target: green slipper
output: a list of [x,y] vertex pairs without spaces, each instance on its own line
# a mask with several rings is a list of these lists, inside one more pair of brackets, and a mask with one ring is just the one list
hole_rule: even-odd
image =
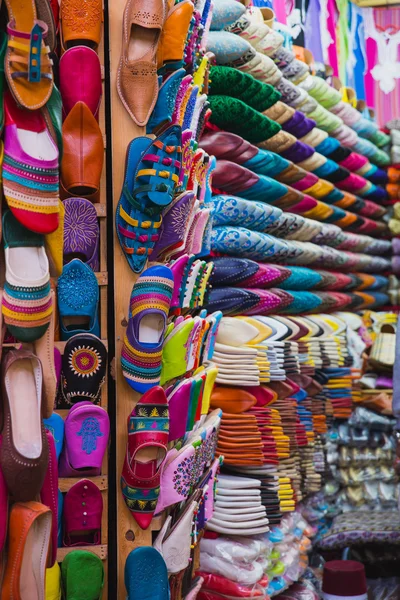
[[242,101],[259,112],[263,112],[269,108],[281,99],[281,94],[271,85],[259,81],[250,75],[234,68],[223,66],[213,66],[210,70],[209,81],[209,95],[224,95],[233,97]]
[[212,113],[211,116],[211,122],[226,131],[240,135],[250,142],[256,144],[266,140],[274,136],[281,130],[281,126],[262,114],[252,108],[239,99],[221,95],[217,95],[208,97]]
[[62,100],[60,92],[54,84],[51,95],[45,106],[41,109],[44,118],[45,118],[47,126],[54,141],[57,145],[59,152],[59,159],[61,163],[63,151],[62,128]]
[[64,600],[100,600],[104,583],[104,568],[101,559],[96,555],[88,551],[75,550],[67,554],[61,565],[61,571]]

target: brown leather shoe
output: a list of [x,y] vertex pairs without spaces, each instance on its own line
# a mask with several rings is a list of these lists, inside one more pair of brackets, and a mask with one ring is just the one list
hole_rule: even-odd
[[8,489],[17,501],[28,501],[34,498],[39,494],[43,484],[48,464],[48,445],[44,425],[42,419],[42,368],[39,359],[31,352],[24,350],[10,350],[3,361],[2,374],[3,400],[4,419],[3,442],[0,451],[0,463]]
[[60,194],[63,199],[74,196],[87,198],[93,202],[99,202],[100,180],[103,166],[104,154],[104,144],[102,134],[97,121],[88,107],[84,102],[77,102],[71,110],[64,122],[62,130],[63,142],[63,155],[61,165],[61,179]]
[[51,509],[37,502],[15,503],[10,511],[9,534],[9,543],[7,561],[1,592],[1,600],[43,600],[45,596],[45,579],[46,565],[49,548],[51,528],[52,524]]
[[166,17],[167,8],[165,0],[128,0],[125,8],[123,22],[123,42],[120,62],[117,77],[117,87],[120,98],[124,106],[135,123],[140,126],[146,125],[157,100],[158,92],[158,84],[156,55],[161,33]]

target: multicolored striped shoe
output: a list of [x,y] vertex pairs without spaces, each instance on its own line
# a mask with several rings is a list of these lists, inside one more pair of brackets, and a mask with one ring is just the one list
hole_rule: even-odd
[[128,437],[127,450],[121,476],[121,488],[125,503],[133,516],[142,529],[147,529],[155,512],[160,491],[160,480],[164,460],[166,456],[169,433],[169,418],[168,401],[164,389],[157,385],[147,392],[139,401],[128,418]]
[[6,93],[4,97],[5,113],[3,179],[4,194],[8,205],[19,222],[29,229],[38,233],[49,234],[57,229],[59,222],[59,154],[58,149],[49,132],[45,121],[40,111],[28,111],[18,108],[10,93]]
[[154,141],[146,137],[135,138],[129,145],[127,149],[124,181],[120,199],[116,211],[116,230],[121,247],[132,271],[136,273],[141,273],[159,238],[163,212],[171,203],[178,188],[180,180],[183,176],[181,163],[182,159],[182,135],[180,126],[172,125],[167,129]]
[[2,313],[9,332],[21,342],[33,342],[42,337],[48,328],[53,310],[51,296],[49,265],[44,246],[44,236],[28,230],[19,223],[9,209],[3,216],[3,235],[5,246],[6,278],[2,304]]
[[130,301],[129,316],[129,321],[124,340],[121,356],[122,371],[129,385],[135,390],[142,394],[160,382],[162,352],[164,337],[174,286],[174,279],[171,269],[165,266],[152,266],[139,277],[133,288]]

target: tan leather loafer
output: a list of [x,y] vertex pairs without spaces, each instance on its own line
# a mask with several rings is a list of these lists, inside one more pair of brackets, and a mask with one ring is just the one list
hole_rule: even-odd
[[120,62],[117,77],[117,87],[120,98],[124,106],[135,123],[140,126],[146,126],[156,102],[158,94],[157,58],[157,50],[166,17],[167,7],[165,0],[128,0],[124,13],[123,24],[123,42]]

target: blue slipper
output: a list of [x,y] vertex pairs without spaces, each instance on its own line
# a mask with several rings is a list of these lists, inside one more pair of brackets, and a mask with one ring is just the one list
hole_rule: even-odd
[[60,415],[54,412],[53,413],[50,418],[44,419],[44,423],[46,430],[50,432],[54,439],[55,443],[57,460],[58,460],[61,453],[63,447],[64,437],[64,421]]
[[99,287],[97,279],[93,271],[89,266],[78,259],[75,259],[66,265],[64,265],[62,274],[59,278],[57,292],[60,322],[61,338],[64,341],[79,333],[88,333],[100,338],[100,330],[98,310],[99,304]]
[[167,567],[161,554],[154,547],[140,547],[131,551],[127,558],[125,565],[125,584],[127,591],[127,600],[170,600],[170,594]]
[[162,220],[161,213],[172,201],[179,182],[181,171],[182,143],[181,126],[174,125],[169,127],[159,136],[154,140],[144,137],[138,137],[129,144],[126,155],[125,174],[123,187],[116,211],[116,230],[121,247],[132,271],[138,274],[142,271],[148,259],[159,236],[159,230]]
[[58,533],[58,547],[63,547],[63,510],[64,498],[62,493],[59,489],[58,492],[58,511],[57,515]]

